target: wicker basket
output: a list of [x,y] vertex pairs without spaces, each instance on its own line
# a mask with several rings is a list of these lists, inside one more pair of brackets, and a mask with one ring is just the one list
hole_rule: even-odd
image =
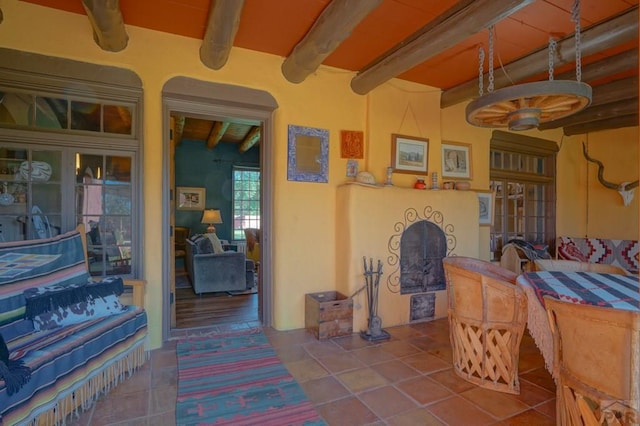
[[443,259],[446,277],[449,309],[450,337],[453,350],[453,363],[455,372],[465,380],[487,389],[515,394],[519,394],[518,366],[519,349],[527,319],[527,305],[526,296],[521,288],[515,285],[516,274],[490,262],[464,257],[448,257]]

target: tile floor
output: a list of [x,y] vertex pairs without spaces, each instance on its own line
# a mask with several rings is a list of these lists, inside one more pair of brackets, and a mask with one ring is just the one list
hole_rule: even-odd
[[[264,330],[279,356],[290,372],[295,377],[328,425],[529,425],[542,426],[555,424],[555,386],[549,373],[545,370],[542,357],[531,337],[526,333],[522,343],[519,363],[521,395],[511,395],[482,389],[457,377],[452,371],[447,319],[430,322],[386,328],[393,338],[381,343],[370,343],[356,335],[319,341],[304,329],[281,332],[271,329]],[[215,333],[231,328],[253,327],[257,324],[244,323],[232,325],[178,332],[162,348],[153,351],[149,362],[132,377],[100,398],[90,409],[72,421],[73,425],[174,425],[177,378],[175,347],[178,339],[186,335]]]

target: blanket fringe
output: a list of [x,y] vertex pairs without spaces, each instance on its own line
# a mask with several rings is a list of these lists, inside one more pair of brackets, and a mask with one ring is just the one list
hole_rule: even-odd
[[100,396],[100,395],[107,394],[110,390],[129,377],[148,360],[149,354],[143,343],[134,348],[131,352],[104,369],[99,373],[88,380],[82,385],[66,396],[58,400],[55,405],[47,411],[42,413],[32,420],[31,426],[36,426],[65,425],[69,415],[78,416],[80,412],[89,409]]

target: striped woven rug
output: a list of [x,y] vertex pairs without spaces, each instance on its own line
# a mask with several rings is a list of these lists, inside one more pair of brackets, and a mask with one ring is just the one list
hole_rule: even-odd
[[226,425],[325,425],[298,384],[280,361],[262,331],[253,329],[233,333],[203,337],[193,337],[177,342],[178,371],[178,386],[176,412],[176,425],[201,425],[205,424]]

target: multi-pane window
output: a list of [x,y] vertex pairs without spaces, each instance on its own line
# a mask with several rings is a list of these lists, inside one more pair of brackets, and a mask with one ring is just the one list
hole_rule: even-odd
[[131,274],[132,248],[132,189],[131,185],[132,159],[126,156],[96,155],[76,153],[76,177],[75,194],[77,222],[84,224],[87,232],[87,247],[90,271],[92,275]]
[[490,187],[495,193],[494,223],[491,229],[491,250],[495,259],[499,259],[502,248],[509,240],[518,239],[535,244],[547,245],[552,253],[554,248],[555,234],[555,156],[558,148],[553,142],[496,131],[491,141],[490,162]]
[[[0,241],[13,241],[48,238],[73,230],[80,224],[85,225],[90,273],[95,276],[122,275],[138,276],[142,270],[141,227],[141,144],[139,127],[142,96],[141,82],[136,74],[128,70],[32,54],[26,61],[22,53],[0,48],[5,61],[0,69]],[[19,69],[12,69],[11,64],[20,64]],[[77,76],[85,76],[79,85]],[[101,80],[91,80],[96,75]]]
[[240,167],[234,165],[233,172],[233,240],[245,240],[244,229],[251,228],[260,229],[260,170],[256,168]]

